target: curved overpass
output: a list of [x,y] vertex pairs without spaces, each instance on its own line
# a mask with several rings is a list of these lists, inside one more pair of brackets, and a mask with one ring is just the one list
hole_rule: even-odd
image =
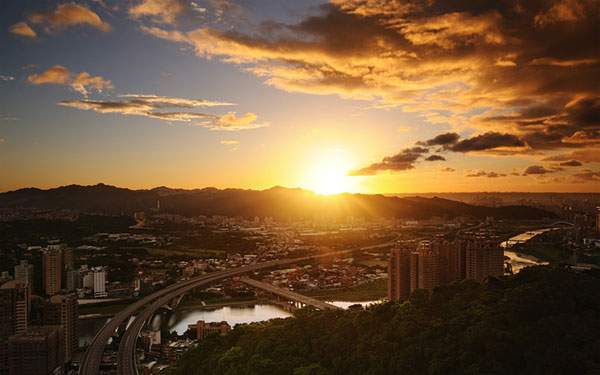
[[379,248],[392,245],[395,240],[382,244],[341,251],[290,259],[270,261],[229,270],[215,272],[171,285],[143,298],[128,306],[113,317],[96,335],[84,355],[80,367],[80,375],[95,375],[99,373],[100,364],[106,344],[118,328],[140,309],[151,303],[153,303],[140,313],[127,329],[119,347],[118,360],[118,374],[137,374],[135,359],[135,345],[139,334],[144,324],[158,308],[173,298],[199,286],[230,277],[263,269],[271,268],[303,261],[325,257],[345,254],[357,251]]

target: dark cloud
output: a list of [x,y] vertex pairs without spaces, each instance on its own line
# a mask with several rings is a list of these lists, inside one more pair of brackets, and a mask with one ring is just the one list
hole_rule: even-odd
[[526,168],[526,169],[523,173],[523,175],[541,175],[546,174],[553,173],[556,171],[554,170],[550,170],[540,165],[533,165]]
[[429,146],[445,146],[455,144],[459,140],[460,136],[459,134],[451,132],[447,133],[443,133],[438,135],[433,138],[423,142],[419,142],[418,144]]
[[349,172],[349,176],[358,176],[373,175],[383,171],[399,171],[413,169],[416,161],[424,154],[428,153],[429,149],[416,146],[417,147],[407,148],[395,155],[383,158],[381,162],[375,163],[363,168]]
[[[583,128],[596,128],[600,127],[600,97],[587,97],[571,102],[565,107],[566,111],[566,116],[569,120],[569,123],[577,125]],[[590,79],[594,80],[591,76]]]
[[444,172],[449,172],[447,173],[455,172],[455,169],[454,168],[446,167],[444,168],[442,168],[441,171]]
[[564,162],[560,163],[561,166],[565,166],[572,167],[582,166],[582,163],[576,160],[571,160]]
[[482,151],[500,148],[507,148],[524,147],[525,143],[515,135],[495,132],[488,132],[486,133],[462,140],[449,147],[449,149],[455,152],[463,152]]
[[516,114],[485,116],[479,120],[479,124],[485,126],[501,126],[517,134],[532,150],[549,150],[569,148],[581,148],[600,143],[600,97],[591,97],[587,96],[577,98],[570,101],[563,100],[551,100],[543,105],[529,103],[529,106],[519,108]]
[[268,126],[270,124],[257,122],[257,115],[251,112],[238,116],[234,111],[221,115],[189,111],[165,111],[165,109],[228,106],[232,103],[211,101],[200,99],[192,99],[151,95],[133,94],[131,95],[123,95],[121,100],[106,101],[100,100],[65,100],[57,103],[62,106],[84,110],[90,110],[100,113],[114,113],[124,115],[142,116],[166,121],[189,122],[198,121],[193,124],[215,130],[226,130],[230,131],[259,128]]
[[577,150],[569,153],[553,155],[542,159],[542,161],[550,161],[557,162],[573,160],[574,159],[583,162],[600,162],[600,148],[595,148],[593,147],[588,149],[582,150]]
[[445,160],[447,159],[440,155],[432,155],[428,157],[423,160],[434,162],[432,161],[447,161]]
[[[558,150],[571,149],[581,151],[600,145],[600,86],[596,77],[600,77],[600,50],[598,44],[600,9],[597,0],[485,1],[430,1],[332,0],[294,23],[268,21],[256,27],[249,25],[245,28],[216,28],[204,27],[192,30],[144,27],[143,31],[160,38],[190,45],[199,57],[220,59],[262,78],[266,84],[286,91],[319,94],[336,94],[346,98],[364,99],[386,106],[398,106],[409,112],[419,112],[430,122],[472,126],[479,135],[463,140],[455,133],[445,133],[418,144],[425,147],[440,146],[439,152],[484,152],[500,154],[532,153],[549,157]],[[368,171],[414,168],[414,162],[383,161],[369,167]],[[153,0],[147,3],[168,3],[176,0]],[[562,161],[587,159],[571,157]],[[595,158],[588,151],[588,159]]]
[[475,177],[484,177],[491,178],[506,177],[507,175],[502,173],[492,172],[478,171],[466,175],[466,177],[472,178]]
[[575,182],[585,183],[588,182],[600,182],[600,171],[595,172],[593,171],[589,171],[587,172],[577,173],[573,175]]

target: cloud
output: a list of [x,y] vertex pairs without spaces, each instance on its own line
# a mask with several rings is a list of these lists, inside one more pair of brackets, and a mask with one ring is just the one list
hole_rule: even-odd
[[3,82],[12,81],[14,80],[14,77],[12,76],[4,75],[0,75],[0,81],[5,81]]
[[[436,152],[456,152],[460,153],[479,152],[490,152],[494,153],[511,152],[516,149],[524,148],[527,145],[515,135],[492,132],[486,133],[461,140],[460,136],[455,133],[444,133],[425,141],[416,142],[415,147],[405,149],[395,155],[383,158],[381,162],[375,163],[363,168],[350,172],[349,175],[354,176],[373,175],[380,171],[394,171],[411,169],[415,168],[416,162],[425,154],[429,152],[429,147],[442,146]],[[446,161],[445,156],[434,154],[422,159],[429,162],[438,161]],[[496,175],[495,177],[503,177],[503,175]]]
[[[451,131],[451,138],[425,141],[424,146],[440,146],[444,151],[467,153],[474,152],[500,155],[533,154],[549,157],[558,152],[590,150],[600,143],[600,125],[597,120],[600,87],[592,77],[600,77],[600,51],[597,47],[599,8],[596,0],[532,1],[509,0],[500,2],[430,1],[333,0],[293,22],[267,21],[258,25],[249,24],[234,28],[219,27],[181,28],[142,27],[143,31],[156,37],[190,46],[199,58],[220,60],[255,75],[267,85],[286,91],[316,94],[334,94],[342,97],[370,101],[373,107],[400,107],[406,112],[417,112],[428,122],[474,131],[475,136],[461,140]],[[366,171],[380,170],[376,166]]]
[[235,146],[240,144],[240,142],[236,140],[221,140],[220,143],[221,145],[230,146]]
[[532,65],[548,66],[565,67],[574,67],[582,65],[591,65],[600,63],[600,60],[591,58],[585,59],[580,59],[568,60],[553,58],[543,57],[545,58],[536,58],[529,63]]
[[431,139],[426,141],[418,143],[420,144],[430,146],[437,146],[435,145],[443,146],[456,144],[460,137],[460,135],[456,133],[451,132],[447,133],[440,134]]
[[229,106],[233,103],[212,101],[201,99],[192,99],[142,94],[125,94],[118,100],[64,100],[58,103],[61,106],[83,110],[89,110],[104,114],[115,114],[141,116],[171,122],[185,122],[215,130],[224,130],[233,131],[259,128],[268,126],[268,123],[258,123],[256,114],[250,112],[238,117],[235,112],[229,112],[223,115],[189,111],[173,110],[180,108],[193,109],[202,107]]
[[423,154],[428,153],[428,149],[416,146],[418,147],[407,148],[395,155],[383,158],[381,162],[375,163],[363,168],[349,172],[348,175],[353,176],[365,176],[377,174],[378,172],[385,171],[399,171],[413,169],[415,163]]
[[176,18],[190,9],[189,3],[179,0],[143,0],[139,3],[129,8],[128,12],[131,17],[135,19],[143,17],[148,17],[153,21],[168,24],[176,23]]
[[488,132],[483,134],[459,141],[452,145],[449,149],[455,152],[463,152],[482,151],[503,148],[521,148],[526,146],[524,142],[515,135],[495,132]]
[[[383,1],[364,0],[360,1],[338,1],[322,6],[319,14],[312,13],[293,25],[270,21],[245,33],[204,27],[196,29],[171,31],[156,29],[145,29],[155,36],[193,46],[199,56],[209,58],[216,57],[263,77],[266,83],[286,90],[317,93],[334,93],[344,96],[372,99],[398,105],[413,102],[417,98],[426,102],[442,88],[459,82],[462,86],[455,97],[445,99],[445,103],[465,108],[472,104],[493,104],[502,106],[515,98],[540,94],[544,88],[548,94],[573,90],[577,86],[594,91],[593,85],[582,80],[594,67],[591,62],[599,57],[593,41],[597,31],[594,24],[599,12],[591,0],[574,1],[565,9],[583,9],[575,12],[578,22],[548,27],[553,14],[568,14],[547,6],[547,2],[524,2],[512,1],[477,4],[466,2],[452,2],[445,4],[416,0],[393,5]],[[570,61],[580,65],[582,71],[564,71],[558,76],[537,63]],[[516,67],[508,72],[506,66]]]
[[562,162],[561,161],[560,166],[576,167],[581,166],[582,166],[582,163],[576,160],[568,160],[570,161]]
[[578,160],[582,162],[600,162],[600,148],[591,148],[589,149],[581,150],[577,150],[569,153],[553,155],[542,159],[542,161],[552,161],[556,162],[574,160],[572,159]]
[[238,117],[235,112],[229,112],[221,116],[215,116],[212,121],[206,121],[195,123],[195,125],[206,127],[212,130],[235,131],[261,128],[270,126],[268,123],[260,123],[256,122],[257,118],[256,114],[250,112]]
[[546,26],[559,23],[574,23],[585,18],[585,10],[584,3],[594,4],[594,0],[585,1],[569,0],[560,1],[550,2],[552,5],[546,10],[538,14],[534,17],[534,21],[537,26]]
[[507,175],[502,173],[492,172],[478,171],[466,175],[465,177],[471,178],[480,177],[495,178],[502,177],[506,177]]
[[102,92],[113,88],[112,82],[99,76],[91,76],[88,72],[75,73],[71,73],[65,66],[56,65],[49,68],[43,72],[38,74],[32,74],[27,77],[28,82],[35,85],[48,84],[63,85],[71,87],[74,90],[82,94],[87,96],[90,91]]
[[583,183],[588,182],[600,182],[600,171],[596,172],[592,171],[587,172],[577,173],[573,175],[575,182]]
[[541,175],[546,174],[553,173],[556,171],[554,170],[550,170],[545,168],[545,167],[538,165],[534,165],[527,167],[525,171],[524,170],[523,175]]
[[37,36],[36,32],[25,22],[19,22],[9,27],[9,32],[13,34],[25,37],[32,38],[36,38]]
[[446,167],[439,170],[442,172],[446,172],[448,173],[455,172],[455,169],[450,167]]
[[74,26],[81,25],[85,25],[93,27],[104,32],[111,31],[111,26],[105,22],[94,12],[85,6],[72,3],[59,4],[55,10],[44,12],[35,12],[28,15],[28,19],[30,23],[35,24],[44,25],[49,32],[53,32]]
[[169,97],[145,94],[125,94],[119,96],[135,102],[149,103],[157,107],[181,107],[186,108],[203,107],[226,106],[232,106],[236,104],[227,102],[204,100],[206,99],[193,99],[173,97]]
[[38,85],[43,84],[57,84],[66,85],[70,79],[71,74],[69,70],[61,65],[56,65],[39,74],[32,74],[27,77],[28,82]]
[[443,156],[439,155],[432,155],[428,157],[423,160],[430,161],[446,161],[446,160]]

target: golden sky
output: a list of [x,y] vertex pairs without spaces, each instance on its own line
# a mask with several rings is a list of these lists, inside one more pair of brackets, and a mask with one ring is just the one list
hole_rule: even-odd
[[307,188],[322,193],[350,192],[383,193],[465,191],[600,191],[600,4],[597,0],[487,1],[398,0],[264,1],[202,0],[137,0],[129,1],[3,2],[0,71],[0,190],[102,182],[126,187],[145,188],[163,185],[188,188],[210,186],[264,189],[276,185]]

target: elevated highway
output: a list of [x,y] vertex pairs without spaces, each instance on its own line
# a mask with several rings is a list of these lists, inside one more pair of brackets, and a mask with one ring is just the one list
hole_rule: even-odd
[[334,309],[342,309],[337,306],[303,295],[293,292],[289,290],[277,287],[267,283],[245,277],[241,277],[240,281],[257,289],[262,290],[274,295],[285,298],[287,300],[297,302],[304,305],[313,307],[321,310]]
[[[229,270],[220,271],[197,277],[171,285],[143,298],[128,306],[113,317],[96,335],[84,355],[80,367],[80,375],[95,375],[99,373],[100,364],[106,344],[120,326],[128,321],[130,317],[136,315],[135,319],[127,328],[119,346],[118,361],[118,374],[137,374],[135,355],[135,350],[137,338],[147,320],[151,318],[156,310],[174,298],[194,288],[223,279],[265,269],[278,267],[304,261],[326,257],[343,255],[354,252],[387,247],[393,245],[394,240],[386,243],[347,250],[290,259],[285,259],[270,261]],[[143,307],[147,308],[138,313]]]

